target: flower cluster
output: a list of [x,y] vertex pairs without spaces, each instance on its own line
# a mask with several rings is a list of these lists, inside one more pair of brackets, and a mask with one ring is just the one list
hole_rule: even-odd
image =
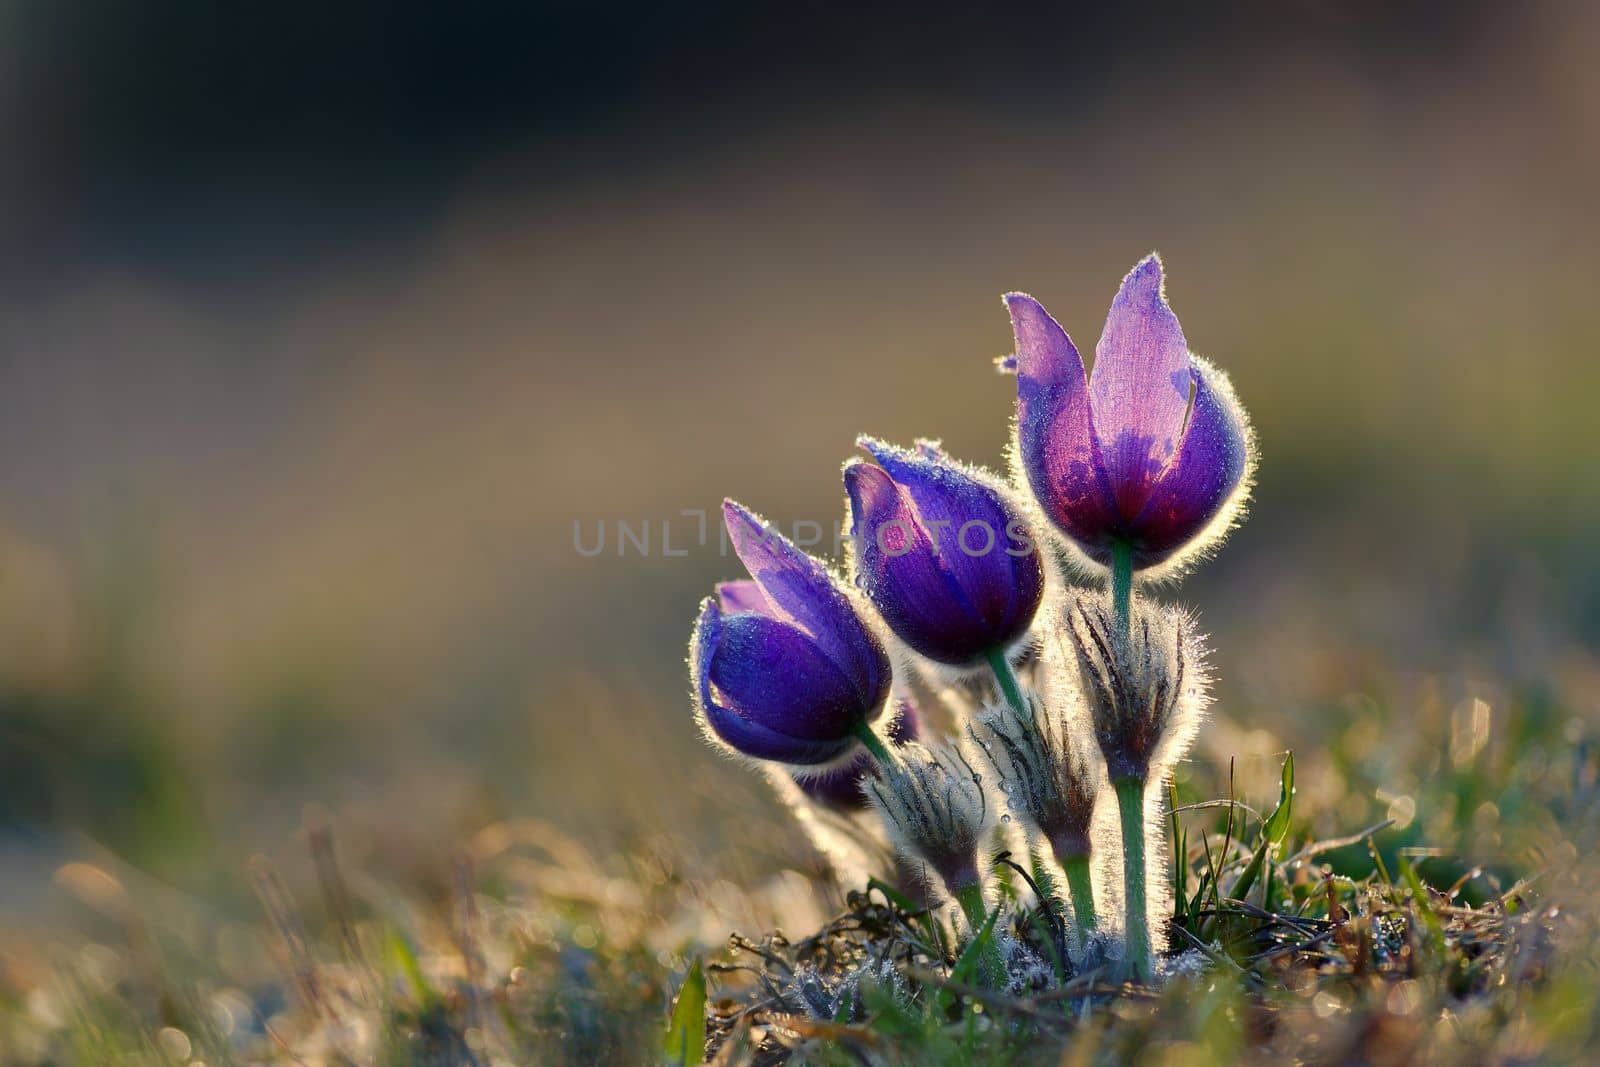
[[[1054,861],[1066,878],[1080,953],[1097,943],[1121,957],[1131,978],[1152,978],[1154,962],[1147,885],[1166,881],[1146,860],[1146,828],[1160,808],[1160,784],[1191,743],[1207,701],[1203,643],[1191,614],[1134,594],[1136,581],[1175,576],[1213,549],[1241,515],[1256,460],[1251,429],[1226,376],[1192,352],[1163,292],[1162,262],[1152,254],[1127,274],[1111,306],[1090,370],[1062,327],[1031,296],[1008,294],[1016,352],[999,363],[1018,378],[1010,479],[958,462],[927,440],[907,450],[864,435],[856,443],[868,456],[843,465],[851,547],[842,573],[811,557],[732,500],[724,508],[729,537],[751,578],[723,583],[702,604],[689,652],[698,716],[707,737],[727,751],[759,763],[830,856],[849,858],[853,873],[898,877],[931,899],[942,890],[955,899],[974,932],[989,922],[987,846],[1020,829],[1038,865]],[[917,710],[914,693],[936,696],[951,729],[943,734]],[[985,971],[1000,980],[998,954]],[[1106,903],[1122,900],[1121,923]]]

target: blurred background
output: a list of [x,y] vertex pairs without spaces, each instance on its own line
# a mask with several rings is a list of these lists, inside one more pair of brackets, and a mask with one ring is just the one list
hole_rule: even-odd
[[[1091,350],[1119,278],[1152,247],[1166,257],[1169,293],[1193,346],[1230,371],[1260,433],[1263,460],[1253,513],[1217,558],[1171,594],[1199,609],[1214,641],[1220,700],[1195,768],[1264,767],[1265,796],[1287,747],[1331,834],[1389,812],[1416,843],[1495,851],[1499,797],[1425,802],[1431,767],[1527,759],[1531,740],[1585,737],[1600,715],[1599,313],[1593,263],[1600,231],[1600,11],[1582,3],[1135,4],[977,11],[963,5],[230,5],[0,2],[0,899],[12,928],[55,917],[60,864],[84,858],[221,910],[251,913],[248,857],[295,863],[306,806],[333,811],[357,862],[428,869],[480,825],[518,815],[561,829],[600,866],[643,848],[737,883],[815,861],[755,777],[709,752],[692,727],[683,649],[699,597],[738,563],[694,542],[696,518],[732,494],[782,524],[838,519],[840,465],[857,433],[940,436],[957,456],[1000,465],[1015,387],[990,365],[1011,346],[1000,293],[1030,290]],[[618,523],[649,528],[647,551],[617,542]]]

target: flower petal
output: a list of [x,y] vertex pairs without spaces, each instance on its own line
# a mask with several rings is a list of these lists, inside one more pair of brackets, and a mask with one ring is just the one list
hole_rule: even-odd
[[727,613],[750,612],[771,615],[773,609],[757,582],[750,580],[737,580],[718,583],[715,587],[721,610]]
[[889,722],[883,732],[890,742],[897,746],[917,740],[921,733],[922,714],[920,708],[912,697],[907,696],[897,702],[897,713]]
[[1012,292],[1003,297],[1012,321],[1016,348],[1016,373],[1040,388],[1062,385],[1081,387],[1086,379],[1081,356],[1066,332],[1035,298],[1021,292]]
[[1024,471],[1037,499],[1049,519],[1093,557],[1105,563],[1109,558],[1109,538],[1120,521],[1099,447],[1087,381],[1081,358],[1067,334],[1038,302],[1025,294],[1013,293],[1004,297],[1012,320],[1018,355],[1018,438]]
[[851,533],[855,543],[857,579],[892,630],[918,652],[939,662],[960,663],[972,658],[974,646],[981,652],[988,627],[978,607],[969,598],[954,574],[943,566],[908,497],[884,469],[857,460],[845,466],[844,479],[851,506]]
[[862,703],[849,680],[806,634],[788,624],[760,615],[744,613],[723,618],[719,640],[706,672],[710,684],[724,699],[720,702],[744,718],[785,736],[803,741],[837,741],[850,738],[856,726],[866,720],[871,710]]
[[827,762],[839,754],[837,745],[797,740],[752,721],[718,701],[712,682],[711,667],[723,637],[723,620],[716,598],[705,598],[690,641],[690,667],[701,716],[709,733],[737,752],[751,758],[803,764]]
[[740,754],[752,758],[806,766],[830,763],[847,753],[856,742],[853,737],[846,741],[802,741],[782,735],[716,704],[704,704],[703,712],[706,725],[717,738]]
[[1010,524],[1020,517],[997,490],[940,455],[934,457],[901,449],[865,435],[856,442],[876,459],[904,494],[909,496],[919,521],[935,547],[936,563],[953,576],[966,604],[970,605],[994,635],[1026,627],[1036,609],[1043,590],[1043,566],[1036,553],[1013,555],[1006,552],[1012,545]]
[[724,519],[735,551],[766,597],[771,617],[790,622],[811,636],[822,650],[856,686],[860,699],[876,706],[887,692],[891,669],[886,653],[821,563],[798,548],[741,504],[728,499],[724,504]]
[[1246,430],[1239,412],[1219,393],[1227,384],[1208,382],[1208,375],[1197,368],[1193,373],[1195,394],[1193,410],[1176,456],[1159,478],[1135,522],[1136,567],[1158,565],[1201,533],[1224,506],[1242,481],[1249,457]]
[[1178,320],[1163,295],[1161,262],[1154,253],[1136,265],[1125,278],[1109,312],[1089,381],[1094,423],[1112,488],[1122,515],[1131,520],[1143,506],[1157,477],[1174,455],[1189,404],[1191,374],[1187,345]]
[[863,787],[865,779],[876,774],[876,759],[863,751],[857,756],[841,766],[825,770],[818,774],[797,774],[791,775],[802,792],[814,802],[837,811],[857,811],[865,809],[869,803]]

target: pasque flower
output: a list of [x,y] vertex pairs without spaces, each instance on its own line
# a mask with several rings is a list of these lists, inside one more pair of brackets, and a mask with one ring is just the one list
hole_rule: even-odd
[[911,452],[865,436],[857,442],[877,460],[879,467],[857,459],[846,465],[843,478],[849,496],[855,577],[893,632],[915,651],[935,662],[956,666],[974,665],[1023,638],[1038,611],[1045,587],[1044,565],[1022,512],[999,481],[949,459],[928,442]]
[[983,877],[979,854],[985,833],[993,823],[980,776],[958,747],[910,742],[896,749],[865,787],[901,855],[913,866],[921,864],[934,871],[962,907],[975,930],[984,922]]
[[750,510],[727,500],[723,512],[732,545],[753,578],[719,584],[716,596],[704,600],[690,643],[690,664],[699,713],[709,736],[746,757],[804,766],[826,765],[859,752],[858,740],[883,710],[891,689],[892,667],[882,644],[857,612],[848,595],[821,564],[762,523]]
[[[1239,516],[1255,462],[1252,432],[1225,375],[1192,353],[1163,292],[1162,263],[1153,255],[1133,267],[1113,302],[1090,372],[1066,333],[1035,299],[1016,292],[1005,297],[1015,330],[1018,383],[1014,484],[949,458],[935,441],[904,450],[864,436],[856,442],[877,462],[856,459],[845,466],[853,588],[739,505],[725,502],[725,525],[751,579],[724,583],[702,604],[689,655],[698,721],[713,742],[755,761],[819,849],[855,884],[888,873],[933,909],[942,891],[953,897],[978,940],[979,982],[998,987],[1014,980],[997,940],[999,910],[988,907],[985,854],[997,802],[1059,860],[1081,933],[1097,928],[1096,891],[1117,897],[1113,867],[1120,855],[1123,922],[1092,939],[1121,953],[1127,978],[1149,980],[1163,923],[1160,785],[1190,744],[1207,700],[1203,642],[1188,614],[1135,596],[1136,578],[1177,572],[1217,542]],[[968,704],[962,742],[927,737],[884,648],[890,631],[934,676]],[[1057,527],[1080,564],[1104,566],[1105,591],[1062,594],[1037,537],[1045,521]],[[1108,782],[1117,806],[1115,835],[1103,797]],[[993,687],[972,669],[987,664]]]
[[1248,490],[1254,459],[1253,432],[1225,374],[1189,351],[1182,329],[1164,296],[1161,260],[1152,253],[1126,276],[1111,306],[1090,373],[1068,335],[1035,298],[1016,292],[1005,297],[1015,333],[1018,383],[1017,449],[1022,468],[1044,513],[1089,559],[1109,567],[1118,548],[1130,555],[1133,570],[1174,570],[1215,544],[1235,522]]
[[1150,856],[1162,873],[1154,880],[1149,877],[1146,844],[1152,822],[1159,826],[1159,785],[1193,740],[1208,699],[1203,641],[1190,614],[1146,599],[1135,602],[1126,623],[1120,622],[1109,595],[1082,592],[1069,600],[1063,617],[1062,642],[1077,663],[1080,690],[1117,799],[1123,848],[1123,873],[1127,960],[1136,978],[1149,976],[1152,958],[1152,930],[1158,934],[1163,926],[1151,920],[1146,886],[1166,883],[1163,854]]
[[1097,925],[1090,865],[1096,802],[1104,776],[1103,765],[1077,721],[1079,708],[1068,705],[1068,692],[1048,698],[1038,692],[1028,691],[1026,717],[1018,716],[1010,708],[987,707],[967,725],[969,747],[993,772],[993,778],[1009,806],[1020,816],[1025,827],[1048,844],[1067,877],[1074,914],[1081,932],[1087,933]]

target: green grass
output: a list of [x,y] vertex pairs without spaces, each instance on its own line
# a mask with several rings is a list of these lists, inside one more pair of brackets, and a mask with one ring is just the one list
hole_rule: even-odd
[[[704,1002],[707,1051],[719,1063],[888,1063],[1583,1062],[1600,1016],[1594,911],[1582,888],[1595,870],[1598,748],[1555,708],[1517,705],[1505,733],[1475,748],[1463,741],[1400,805],[1367,776],[1392,765],[1396,751],[1359,744],[1365,729],[1342,729],[1351,745],[1279,765],[1269,794],[1263,776],[1198,760],[1174,784],[1168,848],[1175,853],[1169,962],[1177,975],[1148,988],[1118,984],[1110,968],[1058,967],[1058,912],[1037,906],[1025,876],[1002,863],[1005,900],[995,926],[1042,961],[1026,989],[986,990],[945,916],[923,912],[885,886],[850,887],[832,919],[801,937],[750,929],[725,942],[705,932],[730,921],[710,897],[738,888],[702,879],[689,860],[647,850],[605,857],[551,826],[531,821],[490,822],[460,842],[457,856],[400,871],[347,866],[330,825],[313,815],[303,841],[305,866],[291,879],[263,860],[250,869],[261,908],[253,923],[213,918],[105,866],[70,865],[55,880],[81,908],[78,936],[15,947],[0,978],[0,1064],[340,1063],[345,1064],[650,1063],[698,1042],[696,1007]],[[1330,805],[1364,820],[1345,834],[1317,837]],[[1308,767],[1340,767],[1340,789],[1318,788]],[[1481,797],[1499,804],[1491,839]],[[694,975],[703,951],[708,988],[702,999]],[[1370,796],[1373,812],[1348,803],[1350,795]],[[780,821],[761,831],[795,834]],[[772,888],[753,879],[752,898]],[[1410,816],[1402,828],[1384,810]]]
[[[1020,870],[999,866],[1008,904],[994,920],[1001,933],[1033,946],[1042,962],[1035,985],[1003,993],[983,989],[948,923],[877,886],[835,886],[758,778],[699,749],[677,679],[661,691],[557,688],[530,723],[473,738],[477,748],[415,753],[405,790],[308,816],[299,835],[271,828],[272,860],[251,857],[287,795],[291,814],[349,754],[338,739],[370,748],[376,735],[291,686],[281,701],[299,716],[201,740],[165,707],[164,689],[110,639],[76,685],[57,690],[0,679],[5,840],[54,841],[48,902],[0,901],[0,1065],[653,1063],[695,1045],[693,962],[703,960],[706,1048],[723,1063],[888,1063],[1583,1062],[1600,1017],[1600,927],[1591,891],[1600,876],[1600,744],[1584,653],[1528,660],[1566,668],[1426,676],[1401,673],[1361,646],[1268,631],[1249,641],[1233,623],[1218,713],[1172,784],[1165,848],[1174,853],[1170,941],[1183,973],[1153,989],[1118,986],[1108,973],[1058,966],[1058,913],[1037,907]],[[467,775],[481,789],[453,806],[449,787]],[[524,794],[486,782],[527,780]]]
[[[1464,1062],[1495,1050],[1513,1059],[1518,1042],[1537,1041],[1541,1058],[1578,1060],[1592,1025],[1586,1012],[1596,999],[1592,984],[1551,978],[1561,966],[1560,944],[1582,934],[1525,881],[1504,889],[1476,868],[1442,891],[1425,886],[1405,848],[1384,862],[1386,825],[1344,840],[1304,842],[1291,849],[1293,759],[1285,761],[1279,805],[1261,821],[1224,802],[1214,834],[1192,824],[1218,805],[1189,805],[1178,813],[1169,980],[1149,986],[1120,984],[1110,963],[1057,979],[1041,973],[1033,988],[1003,993],[978,987],[960,968],[953,932],[889,894],[855,893],[848,910],[815,935],[792,944],[779,938],[748,946],[746,961],[715,968],[750,991],[714,1016],[712,1047],[728,1062],[855,1063],[887,1055],[892,1062],[1231,1063],[1257,1056],[1283,1062]],[[1020,879],[1010,881],[1009,933],[1043,959],[1053,959],[1048,911],[1028,899]],[[1325,860],[1354,844],[1369,850],[1365,874]],[[1527,1034],[1532,1019],[1562,1019],[1556,1032]]]

